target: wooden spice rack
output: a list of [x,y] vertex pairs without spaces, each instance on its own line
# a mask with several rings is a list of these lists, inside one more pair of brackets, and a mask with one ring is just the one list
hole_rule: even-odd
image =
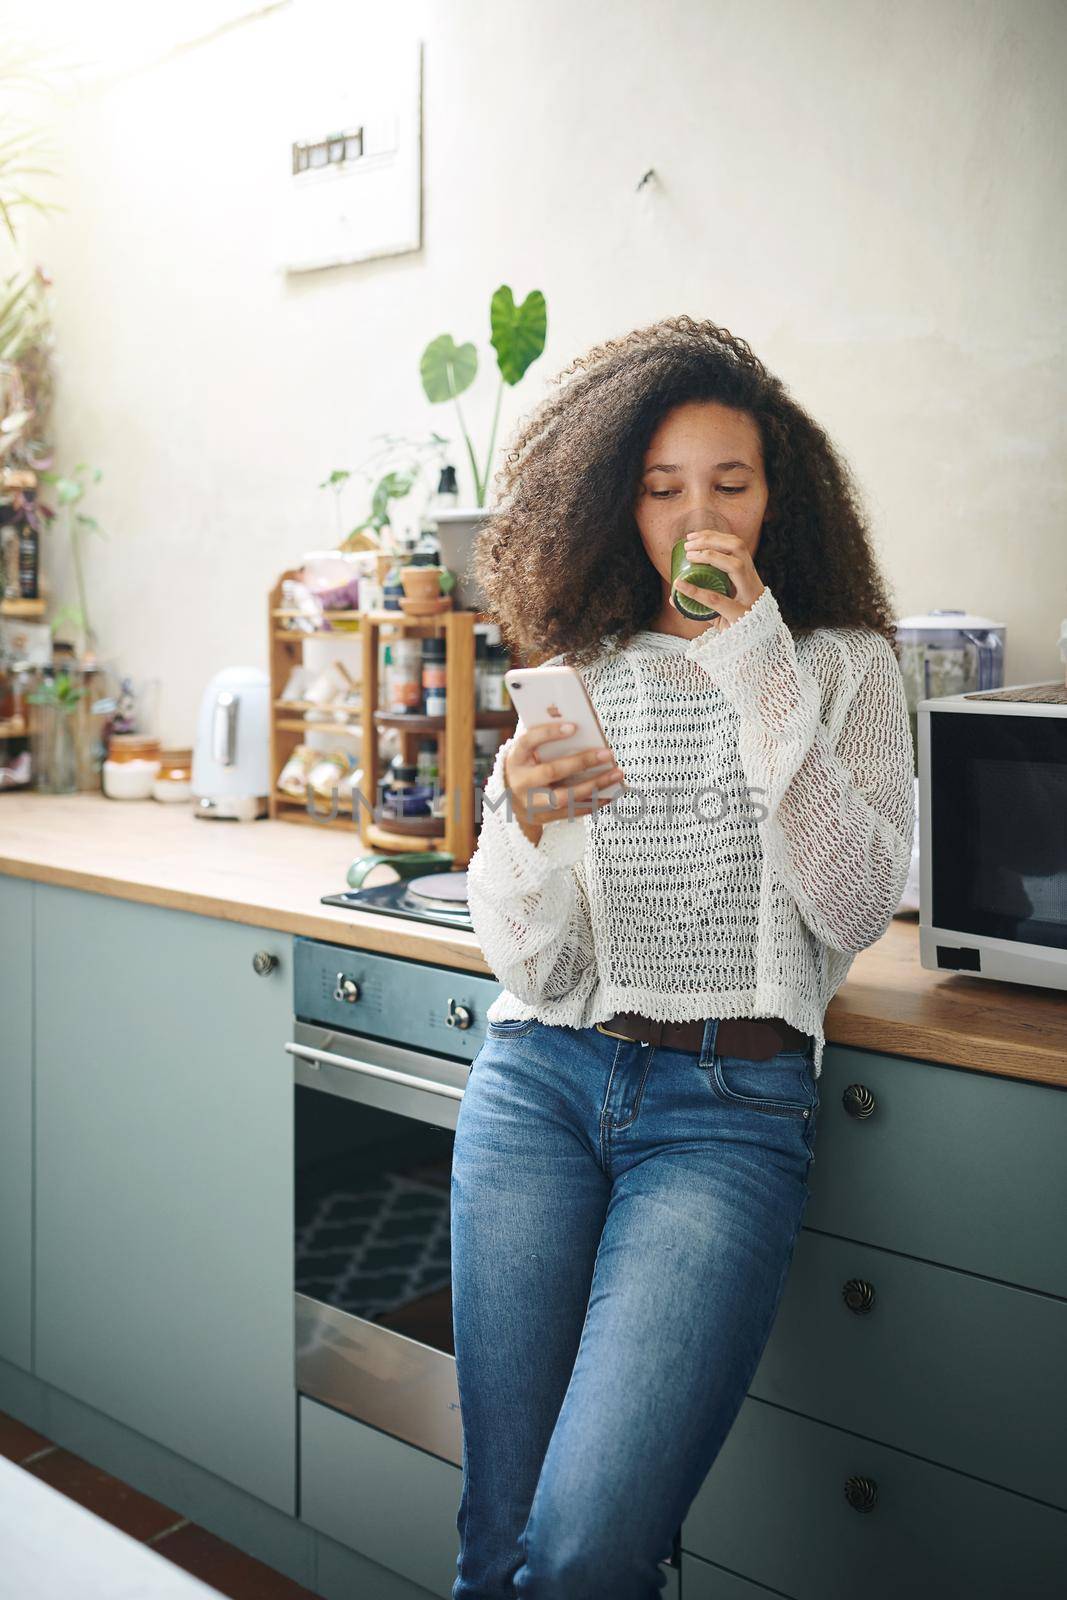
[[[514,732],[518,718],[514,710],[482,710],[475,707],[475,623],[493,620],[484,613],[454,609],[418,619],[397,611],[331,611],[331,620],[352,625],[342,630],[296,631],[283,625],[292,614],[281,603],[285,580],[300,578],[298,569],[284,572],[271,592],[269,607],[271,724],[269,814],[274,819],[356,832],[367,850],[407,851],[439,848],[452,854],[455,869],[466,867],[475,850],[474,730],[499,729],[502,740]],[[294,666],[302,662],[305,639],[350,639],[355,635],[361,640],[361,703],[358,714],[334,722],[321,717],[308,721],[303,713],[321,710],[304,702],[283,702],[280,696]],[[391,712],[380,707],[380,645],[391,637],[443,637],[446,642],[446,715]],[[315,796],[294,797],[277,789],[277,779],[293,751],[313,731],[358,737],[362,770],[355,807],[339,800],[332,806]],[[445,797],[444,815],[381,820],[377,813],[378,782],[382,774],[378,743],[380,730],[388,727],[400,730],[403,760],[415,765],[419,739],[434,738],[438,749],[438,792]]]

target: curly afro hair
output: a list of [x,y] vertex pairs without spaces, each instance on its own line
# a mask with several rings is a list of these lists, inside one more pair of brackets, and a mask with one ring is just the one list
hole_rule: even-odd
[[495,510],[475,539],[472,568],[505,637],[526,656],[562,654],[576,666],[596,658],[610,637],[618,649],[661,613],[662,580],[646,553],[633,512],[651,434],[669,411],[684,402],[712,400],[749,414],[760,431],[769,498],[755,563],[761,579],[772,591],[794,637],[819,627],[866,627],[882,633],[896,649],[889,597],[873,556],[866,520],[849,469],[822,430],[740,338],[713,323],[679,314],[595,346],[551,380],[557,386],[520,425],[493,483]]

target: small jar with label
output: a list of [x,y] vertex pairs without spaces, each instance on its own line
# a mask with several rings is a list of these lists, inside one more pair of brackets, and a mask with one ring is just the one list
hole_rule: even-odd
[[422,708],[422,670],[420,642],[417,638],[401,638],[392,642],[389,648],[392,660],[387,709],[393,712],[404,712],[419,713]]
[[419,741],[416,766],[418,783],[432,785],[437,782],[438,774],[438,755],[436,741],[432,739],[424,739]]
[[122,733],[109,735],[107,755],[102,765],[101,774],[102,790],[106,797],[116,799],[146,799],[152,797],[153,784],[160,770],[161,760],[160,739],[144,735]]
[[430,637],[422,639],[421,654],[421,668],[425,714],[445,716],[447,708],[446,682],[447,678],[446,643],[444,637]]

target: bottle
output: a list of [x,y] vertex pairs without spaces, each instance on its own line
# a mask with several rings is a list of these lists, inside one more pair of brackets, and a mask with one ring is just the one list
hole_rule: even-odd
[[475,625],[475,664],[474,669],[475,691],[475,710],[486,709],[488,692],[485,681],[488,668],[487,646],[488,640],[484,625]]
[[441,471],[437,488],[427,507],[427,517],[432,520],[438,512],[455,510],[458,505],[458,490],[455,466],[445,465]]
[[492,710],[511,710],[511,701],[504,680],[504,674],[510,665],[510,652],[507,646],[500,644],[488,644],[484,687],[487,704],[483,709]]
[[404,593],[400,573],[401,566],[406,564],[398,553],[394,558],[387,573],[382,586],[382,593],[383,599],[382,610],[402,612],[400,601]]
[[441,565],[441,548],[434,521],[425,513],[420,520],[419,535],[411,555],[412,564],[426,564]]
[[421,673],[425,712],[429,715],[445,716],[447,708],[447,691],[446,640],[442,637],[427,637],[422,640],[421,652],[422,656]]
[[383,708],[388,711],[392,709],[392,674],[393,670],[391,645],[387,643],[382,647],[382,660],[380,672],[380,702]]
[[417,638],[402,638],[393,642],[391,646],[393,667],[389,707],[391,711],[418,713],[422,710],[422,678],[420,642]]
[[39,537],[34,503],[35,489],[28,488],[23,491],[24,499],[24,508],[19,531],[18,555],[19,593],[22,599],[39,599]]
[[432,785],[436,783],[438,775],[438,758],[436,741],[432,739],[424,739],[419,741],[416,766],[418,783]]

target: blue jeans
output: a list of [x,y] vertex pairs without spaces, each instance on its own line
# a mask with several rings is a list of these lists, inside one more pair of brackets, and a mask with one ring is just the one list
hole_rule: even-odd
[[596,1031],[526,1020],[491,1024],[470,1073],[456,1128],[451,1195],[453,1319],[463,1437],[460,1549],[451,1600],[645,1600],[659,1595],[675,1534],[738,1413],[773,1324],[805,1209],[818,1102],[810,1049],[753,1061],[716,1053],[717,1018],[707,1020],[700,1055],[615,1039]]

